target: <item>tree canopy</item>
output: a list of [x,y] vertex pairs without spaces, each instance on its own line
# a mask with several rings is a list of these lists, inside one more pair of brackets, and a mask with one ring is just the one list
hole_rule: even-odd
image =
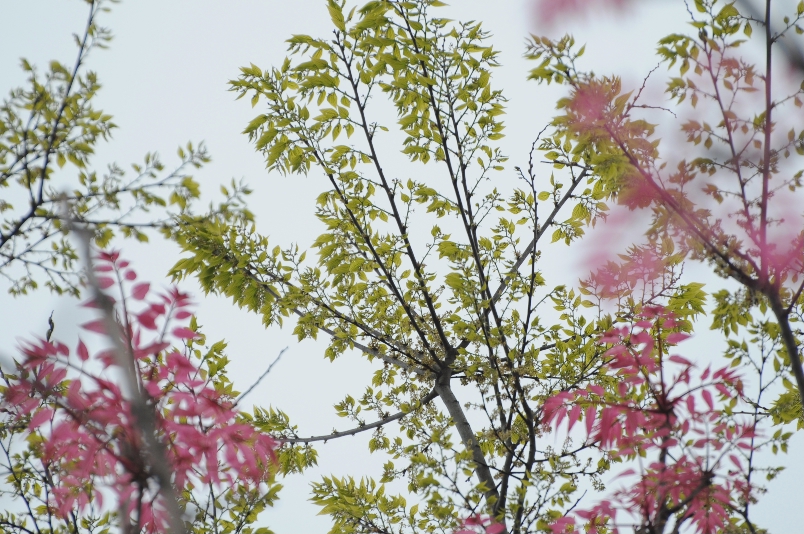
[[[326,0],[333,32],[325,37],[292,35],[281,66],[244,66],[229,88],[258,112],[242,132],[264,158],[268,172],[291,180],[304,175],[320,193],[311,209],[322,231],[311,244],[295,243],[289,227],[261,236],[237,184],[220,205],[202,215],[190,209],[199,186],[180,171],[158,179],[162,166],[149,158],[130,184],[116,170],[100,181],[87,167],[92,148],[112,127],[109,117],[91,108],[94,75],[79,76],[86,52],[106,35],[94,22],[101,5],[91,2],[89,22],[74,70],[55,65],[42,85],[31,67],[31,90],[14,91],[4,105],[1,161],[6,185],[23,189],[31,205],[5,222],[1,272],[14,280],[15,294],[35,288],[38,269],[53,290],[77,293],[87,284],[98,295],[115,284],[127,292],[116,254],[100,256],[120,275],[106,284],[78,272],[76,247],[59,230],[89,229],[98,248],[108,246],[113,227],[142,239],[141,226],[162,228],[184,251],[169,274],[176,282],[195,277],[203,288],[260,317],[266,328],[291,327],[298,340],[326,338],[325,359],[364,358],[374,367],[372,380],[334,406],[351,428],[319,436],[304,435],[277,402],[236,415],[238,428],[268,456],[279,443],[270,476],[234,453],[196,468],[196,480],[177,467],[187,430],[171,422],[169,391],[200,386],[178,377],[147,389],[150,379],[193,368],[220,406],[229,415],[241,397],[226,377],[224,344],[206,345],[195,321],[173,341],[143,346],[128,323],[149,325],[154,317],[106,309],[106,318],[123,326],[96,328],[131,346],[144,392],[141,402],[156,414],[149,437],[122,439],[144,458],[130,474],[152,481],[153,502],[169,486],[179,491],[164,502],[195,512],[185,529],[252,533],[260,511],[277,499],[281,477],[298,476],[317,463],[316,447],[356,433],[371,432],[367,453],[385,456],[383,470],[368,478],[328,476],[312,483],[311,499],[332,521],[332,532],[562,532],[583,526],[596,533],[629,526],[641,532],[761,532],[750,510],[762,492],[761,473],[772,479],[781,468],[759,462],[760,450],[786,451],[792,424],[803,427],[800,333],[804,238],[794,200],[801,196],[801,80],[777,82],[787,92],[776,95],[770,58],[762,72],[737,53],[756,39],[767,57],[786,32],[799,32],[804,3],[776,30],[764,19],[715,0],[694,1],[690,31],[660,39],[658,57],[671,70],[665,86],[670,102],[646,102],[645,83],[630,90],[617,75],[601,76],[586,70],[576,39],[533,36],[525,52],[535,62],[529,78],[568,87],[554,118],[533,140],[529,155],[505,152],[505,92],[493,83],[499,56],[481,22],[447,20],[439,0],[374,1],[358,5]],[[2,519],[15,532],[29,532],[27,524],[73,517],[59,529],[93,532],[115,521],[137,530],[149,524],[140,509],[92,515],[76,500],[51,508],[48,495],[68,478],[46,479],[55,457],[40,445],[53,438],[42,423],[67,404],[52,392],[71,385],[45,378],[40,366],[66,355],[44,343],[5,377],[4,402],[23,391],[43,403],[4,419],[0,440],[36,435],[20,455],[4,445],[14,495],[42,503],[43,508]],[[585,235],[599,223],[641,211],[651,214],[648,230],[606,225],[635,244],[589,268],[593,274],[573,286],[549,280],[543,267],[586,245]],[[726,338],[725,365],[675,346],[708,322]],[[83,193],[48,192],[54,162],[77,166]],[[714,289],[683,274],[689,261],[709,261],[716,274],[739,283]],[[175,471],[169,484],[159,472],[153,449],[164,442]],[[243,472],[242,486],[220,487],[212,466]],[[632,465],[630,489],[609,491],[603,482]],[[126,217],[173,203],[177,209],[136,224]],[[188,146],[181,164],[203,164],[207,155]],[[191,411],[205,434],[220,426]],[[675,127],[682,132],[682,142],[659,147]],[[111,436],[134,431],[116,421],[107,424]],[[106,417],[89,411],[76,429]],[[649,121],[656,110],[670,118],[660,126]],[[793,123],[789,134],[777,134],[784,119]],[[141,301],[149,290],[135,289],[130,298]],[[208,498],[199,493],[198,482],[210,484]],[[771,115],[784,104],[789,116]],[[148,191],[171,191],[165,199]]]

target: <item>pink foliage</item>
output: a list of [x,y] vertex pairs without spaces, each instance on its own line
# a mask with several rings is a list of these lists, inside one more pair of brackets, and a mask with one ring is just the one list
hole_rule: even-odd
[[[616,458],[631,459],[640,457],[640,472],[627,471],[620,476],[637,476],[636,480],[593,507],[576,513],[592,534],[607,525],[616,534],[624,524],[651,528],[650,532],[663,532],[667,522],[673,515],[690,523],[696,532],[707,534],[716,532],[727,524],[731,510],[750,497],[751,489],[743,475],[744,463],[741,451],[751,451],[752,426],[726,419],[722,410],[716,406],[715,395],[725,404],[742,396],[742,381],[730,368],[697,370],[694,364],[681,356],[668,354],[669,347],[687,338],[687,334],[672,331],[676,326],[674,317],[661,308],[649,307],[632,327],[615,328],[601,337],[600,342],[613,345],[605,354],[609,359],[604,369],[606,374],[616,379],[608,392],[598,384],[576,391],[558,393],[545,403],[545,424],[555,429],[566,418],[569,430],[581,419],[585,420],[586,436]],[[552,524],[553,532],[577,532],[574,516],[564,516]],[[630,516],[630,522],[621,521],[622,515]]]
[[633,246],[624,255],[620,255],[619,261],[612,261],[610,257],[611,253],[610,249],[604,247],[606,241],[601,239],[597,249],[590,254],[588,264],[601,266],[583,282],[585,286],[596,293],[599,297],[607,299],[626,298],[641,286],[647,293],[656,293],[656,291],[648,291],[648,287],[668,273],[668,265],[665,259],[649,245]]
[[[726,255],[744,279],[755,278],[754,284],[759,290],[785,285],[795,293],[804,272],[804,237],[798,192],[800,179],[787,159],[793,152],[800,152],[802,134],[794,135],[801,112],[774,115],[780,123],[774,123],[769,141],[773,146],[771,153],[783,155],[765,170],[764,131],[754,120],[764,112],[764,102],[757,101],[756,74],[752,66],[721,51],[714,51],[709,55],[701,54],[685,77],[678,94],[692,102],[691,117],[681,124],[681,133],[689,145],[704,145],[697,151],[701,157],[691,158],[688,145],[674,166],[659,158],[655,128],[633,114],[644,107],[632,93],[622,92],[619,79],[594,77],[573,79],[571,93],[560,105],[567,111],[562,124],[574,136],[621,152],[622,159],[616,186],[617,202],[628,209],[611,216],[605,233],[628,235],[641,225],[632,211],[652,207],[656,218],[656,228],[668,232],[685,251],[704,243],[709,254]],[[708,109],[694,103],[713,94],[720,95],[720,105]],[[725,149],[734,157],[719,163],[717,149]],[[563,2],[545,2],[559,7]],[[795,127],[787,133],[786,126]]]
[[[144,447],[130,395],[122,391],[108,371],[121,372],[112,351],[106,350],[91,356],[85,343],[80,340],[74,354],[63,343],[41,340],[24,344],[19,376],[4,393],[3,406],[21,420],[29,415],[29,431],[40,431],[44,439],[41,459],[53,477],[52,507],[62,518],[83,511],[91,501],[102,505],[103,487],[116,494],[118,506],[149,532],[167,531],[167,514],[158,490],[159,486]],[[253,488],[268,479],[277,442],[250,425],[238,422],[234,399],[216,389],[189,356],[191,350],[181,342],[198,337],[194,331],[176,322],[189,318],[190,298],[175,288],[156,294],[146,282],[132,285],[138,276],[116,253],[100,253],[97,270],[102,288],[119,287],[123,296],[117,332],[129,348],[139,385],[156,422],[158,439],[165,445],[177,495],[199,483],[222,485],[242,484]],[[82,325],[88,332],[107,333],[103,319]]]
[[456,531],[455,534],[499,534],[505,530],[504,526],[500,523],[496,522],[492,517],[474,514],[463,520],[461,530]]
[[634,0],[536,0],[534,3],[534,15],[538,23],[551,24],[560,18],[565,17],[582,15],[594,8],[616,8],[621,9]]
[[611,101],[617,96],[615,87],[609,84],[592,80],[588,83],[576,87],[572,96],[568,101],[566,107],[574,128],[581,132],[587,132],[599,129],[601,124],[605,124],[611,121]]

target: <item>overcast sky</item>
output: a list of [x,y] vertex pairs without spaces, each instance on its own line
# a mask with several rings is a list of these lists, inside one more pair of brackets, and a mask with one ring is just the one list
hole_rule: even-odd
[[[321,231],[313,215],[314,199],[322,189],[319,176],[287,177],[266,174],[263,161],[240,132],[257,113],[245,100],[236,102],[226,83],[237,76],[240,67],[253,63],[263,68],[282,63],[286,50],[285,39],[299,32],[323,37],[332,30],[323,0],[236,0],[129,0],[117,5],[100,20],[116,34],[110,50],[93,52],[89,67],[98,72],[103,87],[96,105],[113,116],[119,127],[112,142],[100,147],[95,167],[114,161],[124,165],[141,160],[146,151],[160,151],[169,168],[176,161],[175,148],[189,140],[206,142],[214,161],[196,175],[211,201],[219,183],[243,178],[256,190],[249,204],[257,217],[258,229],[283,246],[295,241],[305,247]],[[372,368],[355,354],[330,364],[323,357],[324,343],[296,343],[289,330],[263,329],[258,317],[233,308],[227,300],[202,296],[192,280],[183,285],[198,295],[198,315],[209,340],[227,339],[232,366],[230,376],[243,391],[286,345],[288,353],[249,400],[264,406],[271,404],[286,410],[304,435],[322,434],[349,424],[334,416],[332,405],[348,393],[360,393]],[[505,145],[510,167],[526,164],[530,143],[550,118],[562,89],[541,87],[525,80],[529,64],[522,59],[525,38],[533,31],[558,35],[558,29],[539,28],[530,3],[524,0],[457,1],[443,11],[448,18],[481,21],[494,35],[492,42],[501,52],[502,67],[495,71],[493,85],[503,89],[509,101]],[[682,1],[641,2],[632,12],[600,13],[560,25],[588,44],[584,62],[599,73],[622,73],[627,83],[641,79],[657,62],[653,52],[656,40],[667,33],[685,30],[685,12]],[[24,81],[18,62],[21,56],[43,67],[53,58],[72,64],[75,52],[70,33],[82,31],[86,15],[85,4],[74,0],[0,0],[0,90],[4,94]],[[385,457],[367,455],[367,434],[319,446],[320,465],[303,476],[287,479],[278,506],[263,514],[264,522],[278,533],[325,532],[330,524],[307,499],[309,482],[325,475],[377,475]],[[0,352],[9,355],[20,336],[43,335],[48,314],[55,309],[56,337],[69,341],[77,336],[75,325],[83,321],[72,300],[54,298],[44,292],[13,300],[0,285]],[[800,517],[803,471],[801,435],[785,460],[789,466],[755,510],[758,523],[776,533],[792,532]],[[176,258],[176,248],[155,238],[147,247],[118,242],[143,276],[160,281]],[[556,276],[547,283],[572,282],[586,271],[563,256],[559,259],[546,258],[547,270]],[[716,354],[715,341],[699,341],[698,350]]]

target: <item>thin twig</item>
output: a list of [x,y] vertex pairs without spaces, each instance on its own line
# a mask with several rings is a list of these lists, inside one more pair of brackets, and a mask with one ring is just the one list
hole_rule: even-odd
[[236,407],[244,397],[257,387],[262,380],[270,373],[273,368],[278,362],[282,356],[289,347],[286,347],[280,351],[280,352],[274,360],[260,377],[244,392],[238,396],[234,403],[232,407]]

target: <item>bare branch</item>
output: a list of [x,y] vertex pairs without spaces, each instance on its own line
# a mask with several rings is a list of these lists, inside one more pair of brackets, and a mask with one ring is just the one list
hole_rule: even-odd
[[[346,436],[354,435],[365,431],[380,427],[388,423],[401,419],[413,411],[407,412],[402,411],[374,422],[370,424],[357,427],[346,431],[336,432],[331,434],[306,438],[282,438],[278,439],[283,443],[308,443],[320,441],[326,441]],[[419,407],[426,405],[438,395],[435,389],[419,401]]]
[[233,408],[237,406],[243,398],[256,388],[263,379],[270,373],[273,368],[279,361],[283,354],[287,351],[288,347],[286,347],[280,351],[280,352],[274,360],[269,366],[266,370],[247,390],[238,396],[233,405]]

